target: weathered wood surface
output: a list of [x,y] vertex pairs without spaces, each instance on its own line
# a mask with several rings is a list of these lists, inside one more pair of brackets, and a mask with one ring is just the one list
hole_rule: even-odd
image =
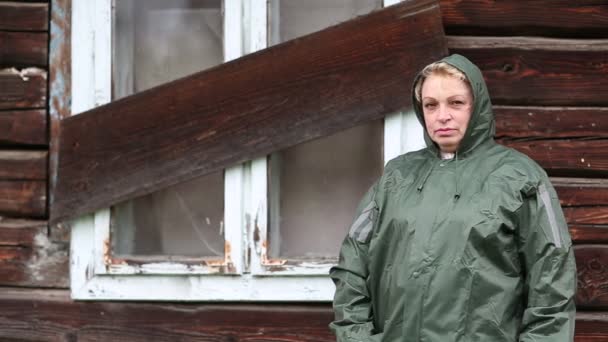
[[608,312],[578,312],[577,314],[575,342],[603,342],[608,340]]
[[569,207],[563,208],[564,213],[566,220],[569,224],[596,225],[608,225],[608,206],[599,206],[597,207]]
[[47,163],[48,151],[12,150],[0,150],[0,180],[37,180],[46,181],[47,173]]
[[569,224],[569,230],[573,243],[577,244],[582,243],[608,244],[608,225],[600,226],[587,225],[583,225]]
[[494,106],[497,125],[497,137],[499,142],[516,149],[526,154],[535,160],[548,171],[550,175],[559,176],[608,176],[608,153],[606,153],[608,146],[608,108],[604,107],[545,107],[523,106]]
[[608,93],[608,39],[596,40],[551,39],[545,38],[515,37],[458,37],[452,36],[447,38],[450,52],[463,54],[473,61],[483,72],[494,104],[503,105],[528,105],[539,106],[543,105],[562,106],[606,106],[605,96],[599,95]]
[[608,107],[591,108],[587,107],[544,107],[522,106],[493,106],[496,120],[496,138],[524,138],[595,138],[608,138]]
[[[71,16],[72,0],[51,0],[50,46],[54,47],[49,52],[49,106],[48,110],[49,118],[48,130],[49,134],[49,174],[56,175],[57,157],[59,142],[59,130],[61,119],[71,116],[71,64],[72,60],[71,41]],[[66,221],[50,225],[50,237],[55,240],[69,241],[70,223]],[[48,189],[54,188],[55,177],[48,177]],[[52,192],[49,192],[48,202],[52,202]]]
[[30,68],[19,70],[12,68],[0,69],[0,110],[5,109],[38,108],[44,108],[46,105],[47,79],[46,81],[47,74],[44,70],[36,68]]
[[608,0],[533,0],[514,0],[506,1],[484,0],[441,0],[442,15],[446,33],[452,35],[492,35],[525,36],[582,37],[608,38]]
[[588,308],[608,309],[608,245],[583,245],[581,246],[575,246],[575,254],[577,266],[578,279],[577,294],[577,307]]
[[571,177],[581,176],[584,177],[608,177],[608,139],[588,140],[584,139],[544,140],[522,140],[512,141],[504,139],[499,139],[498,141],[527,155],[541,165],[547,172],[550,176]]
[[[257,342],[265,341],[288,342],[334,342],[335,338],[329,330],[328,325],[333,319],[331,304],[311,304],[293,305],[271,304],[256,305],[246,304],[178,304],[94,302],[75,302],[70,300],[68,291],[56,290],[30,290],[5,287],[0,293],[0,319],[3,323],[0,327],[0,338],[8,340],[16,339],[20,341],[128,341],[132,342],[167,341],[208,341],[227,342],[240,341]],[[576,342],[600,341],[599,337],[608,338],[608,318],[605,312],[577,312]]]
[[42,234],[46,236],[47,230],[47,225],[46,221],[42,221],[19,219],[12,219],[0,218],[0,246],[9,246],[18,247],[33,246],[35,239],[35,237]]
[[51,219],[55,220],[84,213],[158,190],[167,186],[319,137],[337,132],[408,106],[411,98],[402,95],[409,92],[414,75],[423,65],[447,54],[437,2],[428,0],[404,2],[304,37],[284,43],[208,70],[123,99],[62,121],[61,125],[57,181],[51,204]]
[[38,66],[43,67],[48,64],[48,33],[16,32],[6,32],[0,31],[0,67],[23,67]]
[[27,3],[11,1],[2,1],[0,4],[0,30],[15,31],[48,31],[48,3]]
[[47,181],[31,181],[27,180],[21,181],[7,180],[0,180],[0,216],[25,217],[44,218],[46,215],[46,193]]
[[566,217],[573,242],[576,244],[588,243],[595,244],[608,243],[608,179],[562,178],[557,178],[553,177],[551,181],[556,190]]
[[37,110],[27,110],[5,111],[0,111],[0,145],[48,145],[47,135],[47,112],[42,108]]
[[48,234],[48,226],[46,221],[34,221],[11,219],[0,219],[0,285],[9,286],[44,287],[51,287],[64,288],[68,286],[69,268],[68,245],[64,243],[51,241],[47,238]]
[[562,206],[591,206],[608,205],[608,179],[574,178],[559,178],[555,177],[550,179],[557,192]]

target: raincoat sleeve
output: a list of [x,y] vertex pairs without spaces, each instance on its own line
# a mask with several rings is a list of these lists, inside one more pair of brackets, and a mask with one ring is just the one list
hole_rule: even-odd
[[330,275],[336,287],[333,305],[335,316],[335,320],[330,324],[330,328],[336,335],[338,342],[380,341],[383,335],[375,333],[372,310],[372,302],[366,281],[368,276],[368,245],[373,230],[377,222],[378,210],[374,197],[376,184],[368,192],[361,201],[348,235],[344,240],[340,252],[339,264],[330,269]]
[[569,342],[573,341],[575,320],[576,267],[570,238],[564,216],[555,191],[546,177],[539,185],[530,187],[525,198],[520,218],[519,249],[520,255],[526,274],[524,293],[526,299],[526,307],[524,311],[521,332],[519,338],[519,342]]

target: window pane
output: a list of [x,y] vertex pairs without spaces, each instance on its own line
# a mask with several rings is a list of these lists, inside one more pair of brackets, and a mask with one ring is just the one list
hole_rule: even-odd
[[[304,259],[337,257],[340,245],[350,226],[359,200],[381,173],[383,165],[383,120],[378,120],[334,135],[303,144],[273,154],[270,159],[269,191],[270,197],[269,253],[272,258]],[[381,1],[371,0],[272,0],[270,4],[270,43],[275,44],[307,34],[367,13],[381,7]]]
[[[113,97],[117,99],[208,68],[223,62],[223,42],[221,1],[197,0],[116,0],[114,17],[113,70]],[[113,253],[119,255],[153,255],[224,256],[223,219],[224,185],[223,172],[217,172],[112,207],[112,239]]]
[[296,38],[328,27],[368,13],[374,10],[382,7],[382,0],[376,0],[270,0],[269,4],[270,22],[270,43],[275,44]]
[[[382,148],[383,138],[383,123],[381,119],[333,135],[284,150],[271,156],[271,216],[270,253],[272,258],[318,258],[337,257],[340,244],[346,234],[353,219],[358,202],[381,173],[383,164]],[[272,205],[278,196],[278,205]]]

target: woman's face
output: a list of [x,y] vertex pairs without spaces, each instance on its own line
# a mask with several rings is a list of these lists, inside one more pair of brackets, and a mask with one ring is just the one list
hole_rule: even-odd
[[473,105],[473,98],[470,88],[465,82],[454,77],[438,75],[433,74],[427,77],[422,86],[421,93],[421,98],[424,117],[427,132],[431,138],[439,147],[442,152],[455,153],[466,131],[471,116]]

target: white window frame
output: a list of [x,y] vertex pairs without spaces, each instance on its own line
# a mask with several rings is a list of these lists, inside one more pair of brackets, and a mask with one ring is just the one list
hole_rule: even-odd
[[[109,261],[110,235],[110,208],[103,209],[75,220],[72,225],[70,257],[71,298],[79,300],[147,300],[194,301],[332,301],[335,287],[327,275],[331,264],[310,262],[289,266],[282,260],[269,260],[266,246],[268,227],[267,158],[260,158],[225,170],[225,239],[227,244],[225,259],[217,265],[188,265],[177,262],[150,263],[136,266]],[[74,115],[111,101],[112,11],[112,0],[72,0],[72,111]],[[267,0],[223,0],[224,26],[224,56],[227,61],[264,48],[267,44]],[[385,162],[403,153],[423,147],[422,130],[413,112],[401,112],[386,116],[384,123],[384,158]],[[395,4],[400,0],[384,0],[384,6]],[[277,266],[285,266],[276,271]]]

